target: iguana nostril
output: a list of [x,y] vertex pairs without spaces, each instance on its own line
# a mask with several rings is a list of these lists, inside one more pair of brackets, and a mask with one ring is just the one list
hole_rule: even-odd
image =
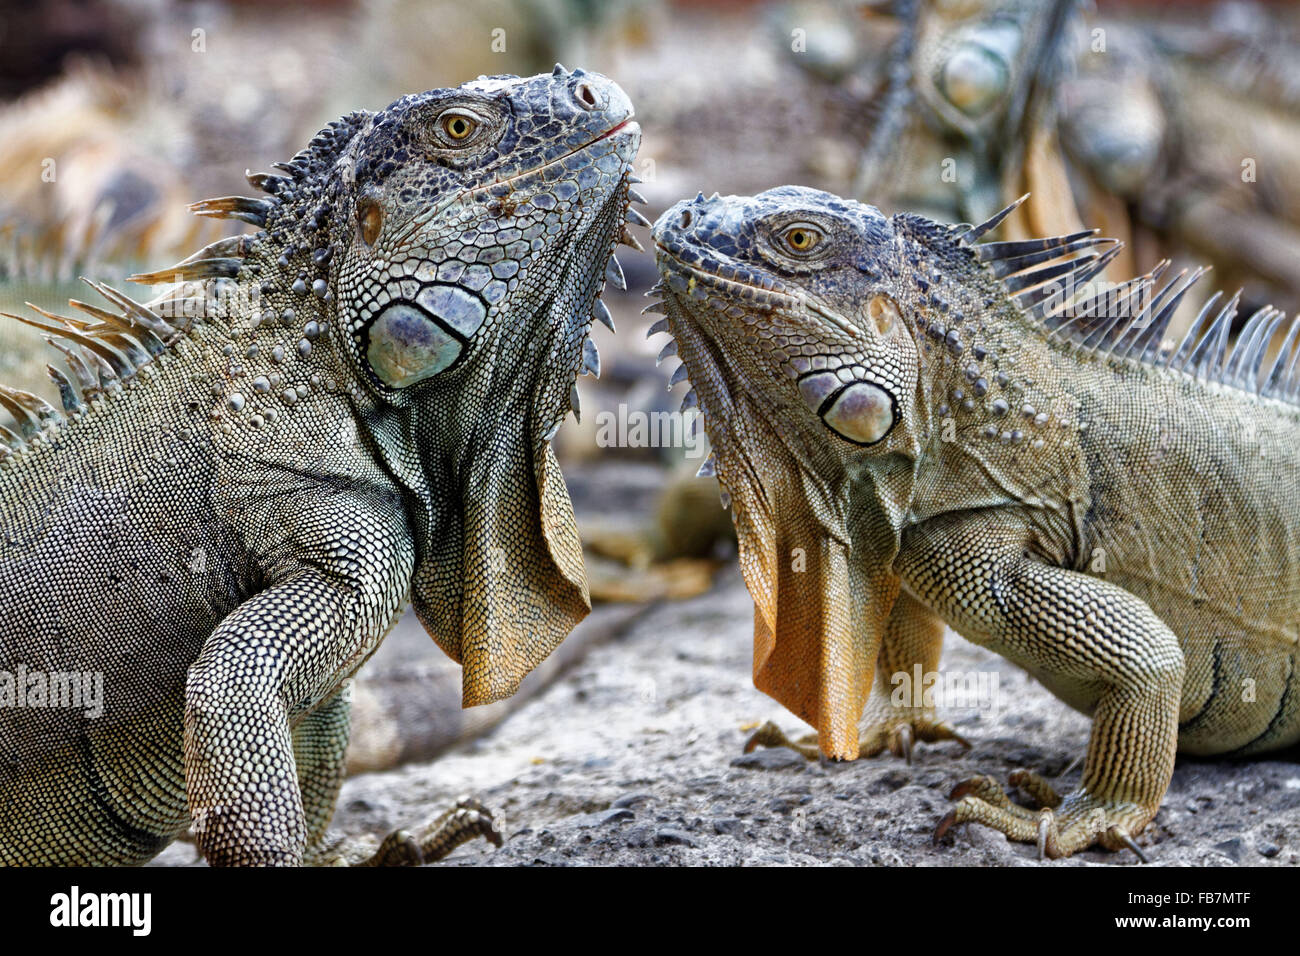
[[575,90],[575,95],[578,100],[585,108],[594,110],[600,108],[601,104],[601,97],[590,83],[584,82],[578,85]]
[[692,221],[692,213],[688,210],[682,211],[680,222],[680,227],[683,229],[689,228]]

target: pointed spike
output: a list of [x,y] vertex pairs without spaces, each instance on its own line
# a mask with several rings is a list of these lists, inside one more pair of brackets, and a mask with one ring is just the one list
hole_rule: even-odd
[[595,343],[589,337],[583,340],[582,360],[584,373],[589,374],[598,379],[600,378],[601,368],[600,357]]
[[[1042,319],[1048,310],[1068,302],[1074,295],[1078,287],[1085,284],[1102,271],[1119,255],[1123,248],[1123,243],[1118,243],[1106,252],[1096,258],[1077,260],[1084,265],[1076,272],[1068,275],[1059,292],[1055,293],[1050,291],[1056,284],[1048,285],[1043,288],[1022,293],[1017,298],[1031,317]],[[1031,298],[1036,295],[1042,296],[1031,305],[1026,306],[1021,300]]]
[[58,336],[71,341],[103,361],[110,373],[120,378],[128,376],[135,368],[106,343],[99,342],[93,337],[84,335],[67,326],[63,318],[44,310],[32,303],[27,302],[28,307],[55,322],[63,323],[65,327],[51,326],[20,315],[5,313],[0,314],[17,320],[40,330],[48,335]]
[[621,232],[618,240],[621,244],[629,246],[639,252],[645,252],[644,248],[634,235],[628,231],[625,224]]
[[1088,253],[1084,255],[1037,269],[1031,272],[1010,276],[1002,280],[1004,287],[1013,295],[1021,294],[1051,280],[1074,272],[1082,266],[1095,262],[1098,257],[1095,253]]
[[553,440],[559,429],[562,423],[562,419],[554,423],[543,436],[543,440],[548,442]]
[[665,344],[659,353],[656,361],[656,365],[660,365],[667,358],[677,354],[677,343],[675,339]]
[[698,407],[698,396],[694,389],[690,389],[684,396],[680,406],[680,411],[684,412],[694,408]]
[[239,196],[227,196],[204,200],[189,204],[188,209],[197,215],[212,218],[224,218],[237,220],[260,226],[265,226],[267,216],[275,204],[273,201]]
[[1279,325],[1285,318],[1285,313],[1279,310],[1274,310],[1274,315],[1263,332],[1253,354],[1243,368],[1243,375],[1248,389],[1260,395],[1262,389],[1261,368],[1268,346],[1272,341]]
[[1001,210],[983,223],[973,226],[959,237],[957,242],[965,244],[972,244],[982,236],[995,228],[1009,215],[1028,199],[1030,194],[1026,193],[1011,204]]
[[647,202],[646,198],[638,191],[628,187],[627,194],[631,201],[641,204],[646,204]]
[[698,203],[702,203],[707,201],[705,196],[701,189],[694,198],[693,202]]
[[[40,432],[43,426],[42,420],[45,416],[40,414],[21,398],[36,398],[18,390],[0,385],[0,407],[7,411],[14,420],[23,438],[30,439]],[[53,414],[53,408],[48,409]]]
[[561,63],[557,62],[554,66],[552,73],[552,75],[558,77],[563,76],[568,72]]
[[687,380],[689,373],[685,364],[681,364],[673,373],[667,386],[669,390],[681,382]]
[[646,336],[647,339],[656,334],[668,332],[670,331],[667,318],[660,318],[653,323],[647,331]]
[[1242,375],[1243,367],[1248,356],[1252,355],[1260,332],[1268,318],[1272,316],[1273,310],[1270,304],[1256,310],[1246,321],[1227,360],[1223,375],[1223,381],[1227,384],[1239,385],[1243,380]]
[[1189,359],[1190,370],[1196,377],[1207,379],[1212,378],[1217,379],[1221,370],[1232,322],[1236,315],[1242,292],[1238,290],[1213,321]]
[[[88,304],[75,299],[69,299],[70,306],[99,319],[104,327],[115,329],[118,333],[133,338],[150,355],[157,356],[165,350],[165,344],[150,329],[134,325],[126,318]],[[99,329],[93,328],[88,330],[93,334],[101,334]]]
[[105,284],[96,282],[83,277],[83,281],[102,296],[122,309],[128,320],[133,323],[138,322],[165,342],[177,335],[178,329],[156,312],[121,292]]
[[662,280],[657,280],[648,290],[643,293],[643,297],[650,297],[661,294],[666,289]]
[[1223,294],[1222,290],[1216,290],[1203,305],[1199,313],[1188,328],[1179,344],[1170,357],[1166,364],[1171,370],[1181,370],[1191,355],[1204,330],[1204,325],[1209,319]]
[[580,398],[576,382],[571,386],[570,395],[570,408],[574,415],[576,421],[581,422],[581,407]]
[[177,264],[169,268],[146,273],[140,273],[127,276],[127,281],[152,285],[183,281],[199,280],[213,278],[236,278],[244,260],[240,258],[226,257],[218,257]]
[[633,208],[629,207],[626,212],[626,217],[627,221],[635,225],[649,228],[653,225],[649,220],[638,211]]
[[1298,332],[1300,332],[1300,314],[1293,319],[1266,379],[1262,394],[1271,395],[1276,395],[1284,383],[1284,375],[1288,360],[1291,356]]
[[264,173],[255,173],[245,170],[245,178],[252,187],[273,196],[280,192],[289,181],[283,177]]
[[1142,361],[1154,364],[1160,353],[1160,346],[1164,339],[1165,333],[1175,313],[1186,294],[1209,270],[1205,266],[1195,270],[1181,287],[1156,309],[1156,303],[1152,302],[1147,310],[1152,313],[1145,328],[1137,337],[1129,348],[1128,354]]
[[89,393],[98,387],[98,380],[85,360],[75,346],[66,345],[50,336],[45,336],[45,342],[62,353],[83,394]]
[[982,261],[1019,259],[1031,255],[1055,250],[1059,253],[1067,246],[1079,241],[1098,235],[1099,229],[1091,229],[1056,237],[1014,241],[991,242],[978,245],[973,250],[977,258]]
[[731,495],[725,488],[720,490],[720,500],[722,508],[725,510],[729,508],[731,504]]
[[81,412],[85,407],[80,397],[76,392],[67,376],[61,371],[53,366],[47,364],[46,369],[48,374],[58,390],[62,406],[67,413],[74,414]]
[[[1124,296],[1122,300],[1116,303],[1115,319],[1106,330],[1099,343],[1101,347],[1111,350],[1115,355],[1122,355],[1131,344],[1128,340],[1130,336],[1136,337],[1145,329],[1151,318],[1178,289],[1180,282],[1188,275],[1185,268],[1172,280],[1164,285],[1155,296],[1144,302],[1141,294],[1149,289],[1144,285]],[[1123,321],[1124,316],[1132,316],[1127,322]]]
[[639,184],[643,184],[644,180],[634,175],[629,174],[626,178],[628,183],[634,185]]
[[627,291],[627,283],[621,266],[616,256],[611,255],[606,271],[606,278],[620,291]]
[[715,454],[711,452],[697,471],[696,477],[715,477],[717,465]]
[[[1008,276],[1044,262],[1060,259],[1081,251],[1117,241],[1115,240],[1090,236],[1083,239],[1045,250],[1016,257],[987,260],[987,264],[994,275],[1000,278]],[[987,247],[977,245],[976,249],[982,249]]]
[[611,314],[604,302],[599,297],[595,299],[593,310],[593,317],[598,320],[609,329],[611,333],[616,333],[614,322]]

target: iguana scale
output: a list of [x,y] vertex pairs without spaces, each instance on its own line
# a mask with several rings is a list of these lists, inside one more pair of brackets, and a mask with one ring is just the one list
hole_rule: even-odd
[[666,318],[655,324],[683,360],[716,453],[714,468],[732,504],[744,574],[755,603],[755,683],[817,729],[822,753],[848,760],[906,739],[956,738],[922,703],[891,707],[891,674],[937,671],[944,624],[1022,666],[1068,704],[1094,717],[1080,788],[1061,798],[1041,776],[1022,770],[1012,779],[1043,805],[1042,812],[1021,807],[987,776],[965,783],[939,833],[964,820],[984,823],[1057,858],[1090,846],[1127,847],[1156,814],[1171,778],[1176,753],[1250,755],[1300,741],[1300,682],[1295,675],[1300,614],[1300,324],[1267,307],[1250,316],[1231,350],[1227,342],[1238,299],[1211,298],[1179,345],[1163,341],[1175,308],[1202,271],[1161,279],[1162,268],[1112,288],[1091,283],[1117,252],[1093,232],[1014,242],[980,242],[1016,205],[978,226],[947,226],[907,213],[886,218],[874,208],[810,189],[783,187],[752,197],[698,197],[669,208],[654,228]]
[[[61,414],[30,394],[0,388],[0,403],[15,419],[0,439],[0,694],[8,674],[10,697],[0,711],[0,862],[15,864],[143,863],[191,824],[209,863],[279,865],[319,859],[343,771],[351,679],[409,599],[426,630],[462,667],[465,706],[505,698],[590,609],[570,500],[548,441],[573,405],[576,372],[595,361],[588,335],[593,317],[609,319],[599,296],[617,242],[635,243],[626,228],[630,165],[640,139],[627,96],[607,78],[558,66],[550,76],[491,78],[402,98],[377,113],[355,112],[326,127],[276,175],[250,175],[262,198],[226,197],[195,204],[196,212],[250,222],[260,231],[215,242],[174,267],[135,278],[146,283],[179,282],[146,305],[96,284],[113,309],[73,302],[87,318],[31,318],[67,356],[70,376],[53,369],[66,411]],[[396,833],[368,862],[419,862],[492,825],[471,803],[422,839]],[[14,694],[16,675],[101,675],[102,715]]]

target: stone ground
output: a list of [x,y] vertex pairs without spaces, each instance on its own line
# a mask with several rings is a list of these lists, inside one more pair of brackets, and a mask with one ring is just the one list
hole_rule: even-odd
[[[996,674],[1001,710],[952,720],[975,746],[966,754],[955,744],[919,745],[912,767],[891,756],[848,763],[808,762],[786,748],[741,755],[746,726],[770,718],[792,733],[799,723],[750,685],[750,601],[732,566],[720,573],[715,590],[698,598],[655,606],[479,740],[433,762],[354,777],[345,784],[333,825],[348,834],[380,833],[426,820],[464,794],[475,795],[503,817],[507,840],[500,850],[478,840],[457,849],[442,865],[958,865],[1013,866],[1036,862],[1036,850],[978,826],[959,827],[946,845],[932,846],[930,835],[947,808],[946,794],[956,782],[982,771],[1001,779],[1018,766],[1063,775],[1058,790],[1076,785],[1080,770],[1069,766],[1084,750],[1089,722],[1003,660],[950,635],[943,667]],[[1155,865],[1296,865],[1300,860],[1300,767],[1294,754],[1251,762],[1180,760],[1168,795],[1155,822],[1139,839]],[[1134,855],[1090,851],[1048,866],[1133,865]],[[159,863],[188,863],[193,848],[175,845]]]

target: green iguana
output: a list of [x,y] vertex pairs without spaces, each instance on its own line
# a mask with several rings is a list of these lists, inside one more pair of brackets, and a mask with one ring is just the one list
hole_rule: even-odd
[[1163,343],[1171,315],[1201,271],[1162,281],[1160,269],[1110,288],[1090,282],[1116,254],[1093,232],[1017,242],[980,242],[1019,202],[977,226],[947,226],[907,213],[886,218],[874,208],[805,188],[781,187],[754,197],[698,197],[670,208],[653,227],[666,317],[651,328],[674,335],[664,354],[679,353],[713,442],[716,473],[733,505],[743,573],[755,603],[755,683],[817,729],[823,754],[849,760],[903,740],[958,739],[922,702],[891,708],[891,674],[937,671],[944,624],[1025,668],[1065,702],[1094,718],[1080,789],[1061,798],[1035,773],[1012,776],[1044,809],[1024,809],[988,776],[965,782],[937,835],[964,820],[984,823],[1055,858],[1092,846],[1137,848],[1134,838],[1156,814],[1171,778],[1176,753],[1248,755],[1300,741],[1300,683],[1295,674],[1300,606],[1300,322],[1291,322],[1267,371],[1260,370],[1284,317],[1269,307],[1249,317],[1233,350],[1226,347],[1238,299],[1211,298],[1179,346]]
[[[403,98],[377,113],[355,112],[328,126],[277,175],[250,175],[265,197],[207,199],[195,211],[250,222],[261,231],[216,242],[172,268],[134,278],[147,283],[180,282],[146,305],[92,282],[115,309],[72,303],[89,318],[31,318],[67,356],[71,377],[53,368],[65,414],[28,394],[0,388],[0,403],[16,422],[0,432],[0,829],[0,863],[142,863],[192,823],[199,849],[213,865],[358,861],[354,852],[322,843],[342,778],[352,676],[376,648],[406,600],[443,650],[462,664],[465,706],[506,697],[590,609],[571,505],[549,441],[572,406],[576,373],[598,361],[588,336],[594,315],[612,325],[599,296],[605,278],[622,283],[612,249],[627,232],[630,169],[640,136],[628,97],[606,77],[557,67],[550,76],[496,77]],[[366,863],[420,862],[478,833],[496,835],[489,816],[469,802],[422,837],[394,833]]]

